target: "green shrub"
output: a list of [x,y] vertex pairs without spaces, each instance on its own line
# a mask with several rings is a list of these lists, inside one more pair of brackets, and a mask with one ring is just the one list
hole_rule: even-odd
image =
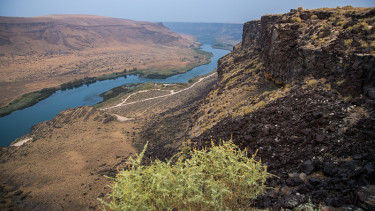
[[342,9],[347,10],[352,10],[353,8],[353,6],[349,5],[347,6],[342,7]]
[[255,155],[249,158],[246,153],[246,150],[242,151],[230,141],[218,146],[212,145],[211,149],[197,150],[190,152],[190,158],[185,160],[180,158],[176,163],[172,165],[171,161],[167,162],[156,161],[147,166],[140,164],[147,145],[143,151],[136,160],[132,160],[132,166],[127,170],[120,171],[111,187],[113,192],[109,194],[110,202],[108,203],[101,199],[99,199],[105,206],[111,210],[217,210],[234,209],[234,210],[250,208],[250,200],[255,199],[258,195],[263,193],[266,188],[264,184],[269,175],[259,160],[259,162],[254,159]]
[[300,17],[292,17],[291,21],[292,19],[292,22],[298,23],[301,23],[302,21]]
[[344,40],[344,45],[346,46],[350,46],[352,44],[353,40],[354,39],[346,39],[348,40]]
[[310,79],[312,80],[307,81],[307,84],[311,87],[316,87],[319,83],[319,81],[315,79]]

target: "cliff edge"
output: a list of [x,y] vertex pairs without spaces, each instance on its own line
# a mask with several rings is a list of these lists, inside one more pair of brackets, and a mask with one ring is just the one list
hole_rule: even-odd
[[250,154],[257,152],[272,174],[277,175],[267,183],[272,189],[257,200],[256,205],[261,208],[296,208],[310,201],[331,209],[339,207],[370,209],[374,209],[374,204],[371,198],[374,194],[375,134],[375,115],[374,111],[375,89],[375,8],[354,8],[349,6],[344,8],[308,10],[298,9],[282,15],[267,15],[258,20],[244,23],[242,43],[236,45],[231,53],[220,59],[218,66],[218,82],[207,96],[204,102],[194,114],[190,134],[193,140],[185,143],[192,147],[203,147],[210,144],[211,140],[232,140],[242,148],[246,148]]

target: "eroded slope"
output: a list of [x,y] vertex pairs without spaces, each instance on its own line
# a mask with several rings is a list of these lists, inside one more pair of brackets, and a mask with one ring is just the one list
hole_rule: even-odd
[[33,139],[18,147],[2,148],[0,170],[1,178],[0,183],[2,203],[0,209],[31,210],[96,210],[101,208],[100,202],[95,200],[99,197],[104,197],[109,190],[106,186],[109,182],[104,176],[115,176],[116,168],[125,168],[128,156],[136,153],[131,144],[137,130],[137,122],[120,122],[113,116],[87,106],[74,109],[69,109],[61,112],[52,120],[35,125],[28,136]]
[[313,203],[334,207],[352,206],[370,210],[374,206],[368,196],[373,196],[374,178],[375,126],[374,102],[375,60],[374,51],[375,13],[373,8],[356,8],[346,7],[341,9],[295,10],[283,15],[268,15],[259,20],[245,23],[242,43],[236,46],[233,51],[218,62],[218,83],[210,92],[203,103],[193,117],[193,124],[190,134],[193,139],[185,144],[191,147],[201,147],[210,145],[211,140],[227,140],[232,138],[235,143],[253,153],[257,153],[267,165],[270,172],[278,176],[270,180],[268,184],[275,189],[267,193],[257,201],[256,205],[261,207],[286,208],[295,208],[311,199]]

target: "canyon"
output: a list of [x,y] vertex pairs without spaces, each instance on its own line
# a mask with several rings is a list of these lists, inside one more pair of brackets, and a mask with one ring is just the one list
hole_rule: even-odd
[[[375,8],[354,8],[349,6],[344,8],[307,10],[300,8],[281,15],[265,15],[261,19],[244,23],[242,41],[234,47],[232,51],[218,61],[217,73],[194,79],[187,84],[147,84],[140,89],[127,92],[94,108],[90,107],[81,107],[60,112],[53,120],[41,123],[33,127],[29,135],[32,140],[19,147],[1,148],[1,189],[4,208],[23,209],[36,209],[40,208],[53,210],[74,209],[93,210],[102,208],[96,197],[106,199],[105,194],[109,192],[103,184],[111,182],[102,175],[114,177],[118,169],[125,168],[130,155],[141,151],[147,142],[148,147],[145,153],[145,163],[158,159],[167,160],[178,152],[181,159],[188,157],[191,149],[209,148],[212,142],[217,144],[224,140],[231,140],[251,155],[255,153],[273,176],[265,184],[271,188],[254,201],[248,201],[255,207],[265,209],[304,209],[308,206],[323,210],[356,209],[371,210],[375,208],[373,200],[375,193],[375,73]],[[65,189],[63,182],[75,184],[82,184],[72,190]],[[38,191],[42,185],[46,193]]]
[[2,88],[0,92],[0,105],[4,106],[24,94],[45,88],[58,87],[63,84],[80,78],[100,76],[117,72],[123,72],[125,68],[129,73],[136,70],[143,70],[178,69],[197,66],[208,62],[208,58],[199,54],[196,50],[199,44],[190,36],[182,36],[171,31],[160,23],[153,23],[89,15],[49,15],[29,18],[9,17],[0,17],[0,59],[1,77],[0,84]]

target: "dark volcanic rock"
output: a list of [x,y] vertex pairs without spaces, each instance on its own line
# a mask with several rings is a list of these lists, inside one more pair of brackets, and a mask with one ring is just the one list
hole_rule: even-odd
[[369,185],[371,186],[367,186],[363,187],[357,192],[358,198],[360,202],[361,208],[362,208],[366,210],[375,210],[375,186],[373,185]]
[[[243,96],[249,101],[238,105],[246,104],[251,112],[232,118],[232,112],[227,117],[215,120],[215,124],[197,137],[192,137],[193,147],[203,147],[212,141],[231,140],[252,154],[258,150],[258,155],[268,167],[269,172],[279,177],[269,179],[267,185],[283,188],[278,194],[267,194],[257,199],[257,205],[262,208],[270,206],[274,208],[294,208],[305,201],[300,199],[297,194],[303,194],[317,204],[333,207],[348,206],[354,208],[363,207],[353,195],[363,186],[375,185],[375,131],[374,95],[375,85],[375,57],[371,50],[361,48],[360,42],[367,42],[369,34],[375,32],[374,26],[369,33],[361,31],[356,32],[337,28],[337,22],[330,22],[339,15],[348,22],[344,29],[359,24],[358,17],[359,13],[353,10],[352,13],[332,10],[295,11],[282,15],[267,15],[256,21],[251,21],[244,24],[242,43],[234,48],[233,52],[220,60],[218,66],[218,85],[214,88],[212,98],[225,95],[227,89],[238,89],[236,94],[245,92],[242,87],[249,88],[250,96]],[[277,88],[267,89],[264,81],[272,81],[274,87],[285,85],[289,90],[284,96],[276,92]],[[362,12],[364,16],[374,18],[375,9],[367,9]],[[272,92],[276,98],[267,102],[267,92]],[[324,41],[325,37],[331,41],[318,44],[314,39]],[[264,102],[265,106],[257,107],[253,106],[258,102]],[[295,176],[302,173],[307,174],[302,179]],[[348,40],[354,43],[350,46],[343,44]],[[327,27],[320,27],[323,21]],[[229,96],[226,100],[231,101]],[[252,87],[256,87],[253,92]]]
[[313,164],[311,160],[308,160],[306,161],[302,164],[300,168],[303,173],[304,171],[307,175],[311,174],[311,173],[314,169],[314,168]]

